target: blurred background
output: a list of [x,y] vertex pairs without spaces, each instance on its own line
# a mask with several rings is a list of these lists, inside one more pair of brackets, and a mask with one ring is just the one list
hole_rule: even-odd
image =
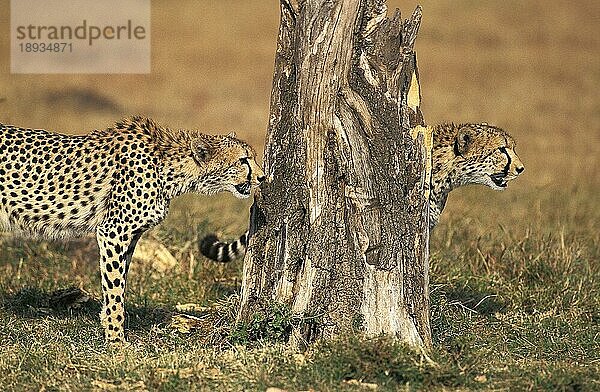
[[[468,225],[478,232],[494,231],[501,225],[521,232],[541,218],[551,226],[573,226],[576,222],[592,224],[588,216],[599,206],[600,98],[600,3],[596,1],[563,2],[559,1],[484,0],[432,1],[423,0],[424,19],[416,46],[423,96],[423,111],[427,122],[488,122],[506,129],[517,141],[517,150],[526,168],[526,172],[503,193],[477,187],[455,191],[440,225]],[[72,133],[81,133],[108,126],[123,116],[143,114],[173,128],[197,128],[210,133],[224,133],[233,130],[262,151],[266,128],[279,14],[277,1],[252,0],[184,1],[173,2],[154,0],[152,4],[152,73],[144,75],[11,75],[9,64],[9,0],[0,0],[0,117],[0,122]],[[247,204],[226,196],[216,200],[195,196],[183,200],[194,207],[183,212],[192,222],[209,217],[211,227],[231,234],[245,226]],[[413,11],[416,1],[388,1],[390,10],[399,7],[406,17]],[[222,211],[212,219],[205,206],[215,207]]]

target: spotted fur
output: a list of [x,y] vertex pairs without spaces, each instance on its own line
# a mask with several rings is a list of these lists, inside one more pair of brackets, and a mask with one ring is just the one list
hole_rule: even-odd
[[[515,151],[515,143],[512,137],[502,129],[484,123],[482,124],[440,124],[433,128],[432,176],[431,181],[430,206],[430,231],[437,225],[440,215],[443,211],[449,192],[461,186],[475,184],[485,185],[495,190],[502,190],[506,187],[508,182],[516,178],[523,171],[524,167]],[[245,253],[248,234],[246,231],[238,240],[229,243],[220,241],[214,233],[200,240],[200,251],[207,257],[216,261],[227,262]]]
[[107,341],[124,341],[124,298],[127,273],[136,244],[142,234],[165,218],[172,198],[187,192],[207,194],[228,191],[241,198],[248,197],[252,188],[264,179],[262,171],[255,161],[255,152],[248,144],[232,136],[215,136],[202,134],[198,131],[172,130],[161,126],[149,119],[135,117],[117,122],[114,127],[80,136],[69,136],[41,130],[26,129],[0,124],[0,228],[22,236],[51,239],[71,238],[90,233],[96,234],[100,252],[100,267],[104,305],[100,316]]

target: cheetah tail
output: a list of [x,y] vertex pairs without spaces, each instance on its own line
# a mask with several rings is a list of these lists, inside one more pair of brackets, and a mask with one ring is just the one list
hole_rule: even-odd
[[209,234],[201,239],[199,245],[200,250],[203,255],[212,260],[225,263],[233,260],[245,254],[248,235],[247,231],[236,240],[228,243],[220,241],[215,234]]

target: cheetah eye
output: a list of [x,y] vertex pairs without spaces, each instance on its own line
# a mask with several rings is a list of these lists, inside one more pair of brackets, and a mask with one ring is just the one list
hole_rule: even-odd
[[247,165],[248,163],[248,157],[242,157],[244,158],[240,158],[239,160],[241,164],[243,164]]
[[497,149],[501,152],[505,154],[507,153],[506,148],[507,147],[502,146],[504,147],[500,147]]

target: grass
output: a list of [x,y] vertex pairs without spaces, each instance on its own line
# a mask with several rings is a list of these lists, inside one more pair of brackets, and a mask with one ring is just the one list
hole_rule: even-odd
[[[297,390],[361,390],[367,384],[377,384],[382,390],[409,389],[440,389],[593,390],[599,387],[600,278],[598,237],[587,244],[586,239],[555,234],[533,234],[514,242],[508,234],[478,236],[468,229],[455,230],[445,226],[436,234],[434,248],[443,249],[432,255],[432,320],[434,341],[433,364],[399,344],[386,338],[365,339],[358,336],[348,336],[332,342],[322,343],[301,354],[289,350],[277,340],[287,321],[285,311],[271,322],[260,324],[264,334],[251,340],[236,331],[233,322],[238,297],[231,293],[239,288],[239,263],[223,266],[200,260],[192,275],[184,262],[162,277],[147,279],[152,273],[150,266],[137,264],[131,272],[129,291],[129,335],[132,345],[128,352],[105,352],[97,319],[99,304],[94,301],[77,310],[53,309],[47,304],[50,291],[77,282],[98,298],[97,278],[93,261],[74,265],[68,262],[70,250],[60,246],[5,244],[3,258],[14,261],[3,268],[1,290],[3,303],[0,309],[0,385],[6,387],[61,389],[154,390],[261,390],[274,386]],[[170,326],[169,320],[178,302],[202,299],[208,304],[222,298],[203,327],[191,333],[181,333]],[[176,229],[163,226],[160,231],[171,232]],[[360,380],[363,384],[352,384],[347,380]],[[443,245],[439,239],[452,238]]]
[[[188,196],[176,200],[166,221],[146,236],[164,243],[178,263],[163,273],[140,259],[133,264],[128,283],[128,328],[131,345],[127,352],[110,352],[104,348],[98,319],[100,287],[94,245],[86,240],[67,245],[0,238],[0,390],[259,390],[275,387],[291,390],[370,390],[376,384],[379,390],[545,390],[582,391],[600,389],[600,124],[600,68],[597,1],[559,2],[468,0],[445,2],[423,0],[424,20],[417,46],[425,115],[428,123],[485,121],[504,127],[515,137],[526,172],[503,193],[475,187],[453,192],[431,241],[431,293],[434,348],[431,362],[390,339],[349,336],[317,345],[302,354],[290,351],[278,340],[296,319],[284,309],[241,329],[233,324],[240,282],[242,263],[214,264],[200,256],[195,245],[197,236],[216,230],[231,238],[245,229],[249,204],[226,195],[212,198]],[[225,0],[218,3],[153,1],[152,73],[148,75],[10,75],[8,56],[0,56],[0,122],[78,132],[106,126],[121,116],[142,112],[175,127],[196,127],[213,132],[235,131],[260,149],[264,141],[278,18],[275,2]],[[56,302],[56,291],[75,286],[89,292],[91,299],[75,309]],[[195,329],[185,334],[177,326],[178,304],[197,303]],[[404,0],[388,2],[408,15],[416,3]],[[8,25],[8,0],[0,0],[0,26]],[[0,36],[0,53],[8,53],[8,33]]]

